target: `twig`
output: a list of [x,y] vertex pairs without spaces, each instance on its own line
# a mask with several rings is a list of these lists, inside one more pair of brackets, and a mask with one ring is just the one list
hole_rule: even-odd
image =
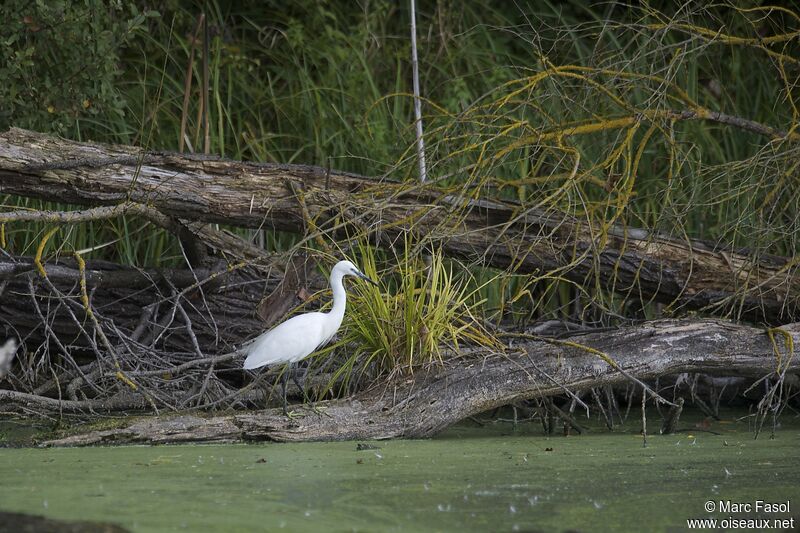
[[610,430],[612,430],[614,426],[613,419],[613,414],[608,413],[604,407],[601,399],[597,391],[596,387],[591,388],[591,393],[596,404],[600,410],[605,419],[607,428]]
[[646,414],[646,402],[647,396],[643,390],[642,397],[641,409],[642,423],[642,429],[643,447],[647,448],[647,437]]
[[205,14],[201,13],[194,31],[191,42],[185,77],[184,90],[184,95],[182,111],[178,151],[183,153],[186,134],[186,130],[188,117],[188,109],[193,76],[194,57],[197,43],[200,31],[203,26],[205,19]]
[[661,434],[665,435],[674,433],[680,418],[685,400],[681,397],[676,400],[674,407],[671,406],[662,424]]
[[204,133],[204,154],[210,154],[210,132],[209,121],[210,109],[209,86],[209,41],[210,37],[207,17],[202,13],[203,38],[202,75],[202,99],[204,103],[203,108],[203,116],[202,121]]
[[550,408],[554,410],[565,422],[568,426],[573,428],[578,434],[583,434],[585,430],[575,419],[572,415],[566,412],[557,406],[552,402],[548,404]]
[[71,400],[58,399],[10,390],[0,389],[0,400],[28,405],[33,404],[52,411],[69,411],[73,412],[100,409],[100,410],[139,409],[146,408],[149,404],[142,395],[129,393],[125,394],[118,394],[108,398],[75,401]]
[[180,365],[147,371],[130,371],[129,375],[137,377],[156,376],[164,376],[162,375],[176,376],[187,370],[208,364],[212,365],[232,360],[243,355],[241,349],[228,353],[215,356],[206,357],[189,361]]

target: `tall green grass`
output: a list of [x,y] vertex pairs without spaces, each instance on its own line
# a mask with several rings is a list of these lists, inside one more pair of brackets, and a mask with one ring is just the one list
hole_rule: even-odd
[[[484,325],[481,292],[492,280],[480,282],[464,266],[445,259],[437,249],[422,258],[416,251],[419,245],[408,235],[402,243],[398,243],[394,253],[379,252],[362,240],[352,252],[362,271],[371,279],[380,280],[379,287],[359,282],[353,282],[342,336],[338,342],[315,356],[315,366],[325,369],[333,362],[328,390],[338,388],[346,390],[363,379],[370,381],[392,373],[411,374],[416,370],[443,363],[457,354],[464,344],[500,348],[500,344]],[[330,351],[339,351],[345,355],[333,359],[326,357]]]

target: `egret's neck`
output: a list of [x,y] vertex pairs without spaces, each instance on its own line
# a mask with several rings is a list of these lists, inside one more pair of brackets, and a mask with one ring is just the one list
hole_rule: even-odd
[[337,318],[338,323],[340,324],[345,312],[346,302],[346,292],[343,283],[344,275],[335,272],[331,277],[330,281],[333,294],[333,305],[330,311],[330,315]]

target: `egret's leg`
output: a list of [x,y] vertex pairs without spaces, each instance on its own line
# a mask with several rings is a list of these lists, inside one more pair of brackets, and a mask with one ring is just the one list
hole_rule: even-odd
[[283,412],[285,416],[289,416],[287,408],[287,392],[288,374],[291,370],[291,363],[283,372],[281,379],[281,383],[283,406]]
[[283,407],[284,415],[291,419],[298,418],[302,418],[304,415],[295,412],[294,410],[288,412],[287,405],[287,387],[290,375],[295,384],[303,390],[297,383],[295,375],[296,371],[296,363],[289,363],[284,371],[282,378],[283,396]]
[[301,364],[299,362],[295,364],[295,369],[292,375],[293,382],[301,391],[303,396],[304,404],[311,404],[311,410],[320,415],[320,411],[310,399],[307,393],[305,386],[306,378],[309,371],[309,365],[307,362],[303,367],[302,378],[298,379]]
[[310,409],[314,412],[319,415],[323,415],[329,416],[324,411],[325,407],[318,407],[315,402],[312,402],[308,395],[306,390],[305,385],[308,373],[310,370],[310,363],[306,360],[303,371],[302,378],[298,384],[296,380],[295,383],[302,389],[305,403],[310,404]]
[[298,388],[302,394],[304,399],[304,404],[310,401],[306,392],[305,387],[305,380],[308,370],[307,365],[303,374],[302,379],[298,379],[299,369],[299,363],[292,363],[293,368],[292,377],[293,382]]

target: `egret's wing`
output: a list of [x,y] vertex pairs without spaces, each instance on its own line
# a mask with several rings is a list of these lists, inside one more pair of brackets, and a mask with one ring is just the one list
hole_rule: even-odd
[[336,336],[336,331],[333,332],[333,333],[326,337],[323,341],[319,343],[315,350],[320,348],[326,345],[333,340]]
[[0,380],[9,370],[17,349],[16,339],[10,337],[0,349]]
[[244,369],[255,369],[263,366],[300,360],[310,354],[320,345],[319,340],[324,336],[324,315],[320,313],[308,313],[293,317],[258,337],[247,348],[248,355],[244,363]]

